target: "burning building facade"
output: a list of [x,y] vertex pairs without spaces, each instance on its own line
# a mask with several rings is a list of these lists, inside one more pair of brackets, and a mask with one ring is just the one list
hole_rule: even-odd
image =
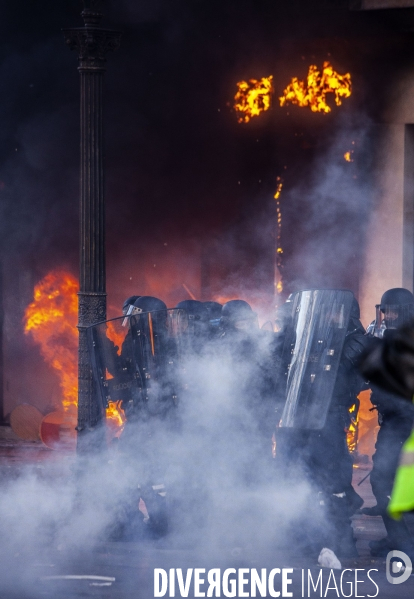
[[[384,288],[402,285],[412,289],[413,267],[411,159],[411,102],[406,100],[414,75],[411,53],[412,34],[403,30],[411,11],[366,12],[368,0],[355,7],[346,2],[296,0],[288,4],[241,0],[235,13],[233,2],[137,2],[122,0],[108,10],[107,20],[124,32],[124,47],[114,57],[106,78],[107,270],[107,317],[120,315],[124,299],[131,295],[160,296],[170,308],[183,299],[248,299],[263,324],[293,290],[308,288],[351,289],[362,304],[364,325],[373,318],[373,308]],[[130,429],[131,451],[90,469],[80,483],[84,511],[72,481],[33,484],[27,510],[15,511],[16,499],[26,498],[25,485],[12,485],[1,498],[4,530],[13,542],[2,562],[4,571],[19,554],[19,539],[28,539],[35,550],[42,542],[49,552],[49,523],[73,551],[106,537],[119,513],[131,506],[151,520],[151,500],[158,502],[170,482],[185,516],[175,531],[177,540],[202,541],[201,554],[217,557],[222,537],[234,546],[253,544],[255,557],[267,558],[276,538],[284,552],[292,524],[311,523],[313,534],[327,523],[318,497],[315,512],[309,511],[312,486],[300,478],[286,487],[267,479],[268,466],[258,467],[264,451],[252,458],[257,419],[273,428],[272,417],[263,417],[260,408],[264,396],[272,401],[260,351],[251,350],[242,361],[230,338],[223,352],[205,360],[194,352],[186,356],[180,401],[171,403],[180,409],[181,431],[156,416],[145,421],[143,438]],[[77,411],[77,292],[84,289],[84,271],[78,271],[78,82],[73,58],[56,35],[46,39],[43,29],[32,45],[26,82],[31,95],[20,111],[6,106],[14,119],[6,136],[11,148],[0,170],[0,194],[4,194],[3,283],[4,416],[18,404],[29,403],[44,413]],[[355,404],[349,408],[348,447],[353,451],[363,439],[365,454],[372,452],[372,426],[361,410],[359,430]],[[117,435],[126,421],[120,403],[112,403],[105,414]],[[107,333],[113,358],[121,357],[123,338],[108,325]],[[56,31],[69,20],[50,2],[50,26]],[[161,482],[141,472],[155,457],[160,457]],[[48,76],[53,84],[41,77],[45,56],[54,56]],[[106,286],[85,289],[102,297]],[[107,368],[103,378],[109,387],[114,374]],[[246,423],[253,426],[247,437],[239,434]],[[205,534],[194,525],[201,513]],[[32,517],[33,505],[40,506],[41,517]],[[21,65],[29,59],[19,46]],[[2,72],[6,78],[11,65],[5,61]],[[174,362],[166,351],[165,367]],[[331,363],[321,374],[332,374]],[[260,349],[268,357],[267,341]],[[343,322],[340,309],[334,322]],[[331,347],[329,356],[341,354]]]
[[[351,288],[362,303],[364,324],[368,324],[375,302],[383,289],[401,285],[412,289],[413,267],[410,100],[412,68],[408,52],[412,36],[403,29],[411,9],[369,11],[350,10],[349,2],[294,2],[290,8],[242,2],[236,18],[224,10],[220,26],[213,6],[202,17],[196,8],[188,9],[199,26],[200,40],[193,39],[191,29],[172,8],[136,9],[125,0],[116,10],[109,7],[107,20],[125,31],[129,50],[112,58],[114,66],[107,75],[107,244],[108,304],[111,315],[118,314],[124,298],[134,293],[159,296],[170,306],[187,297],[224,300],[243,296],[265,316],[294,289],[321,286]],[[39,406],[60,404],[60,384],[24,331],[23,315],[33,300],[34,286],[56,269],[66,269],[78,281],[77,252],[77,82],[71,55],[64,57],[62,47],[53,75],[58,91],[55,105],[46,111],[41,93],[32,99],[22,123],[17,112],[14,116],[17,150],[5,157],[2,178],[10,225],[15,217],[12,207],[17,202],[23,214],[32,215],[34,196],[43,195],[34,223],[6,233],[4,272],[4,415],[20,402],[33,402]],[[42,389],[32,383],[40,369],[44,371]],[[184,70],[183,58],[191,53],[198,59]],[[57,139],[56,130],[69,141],[63,150]],[[59,12],[50,28],[68,21]],[[53,38],[44,41],[41,52],[56,45]],[[214,40],[209,33],[211,23],[218,30]],[[242,100],[242,82],[251,95]],[[246,118],[250,104],[258,114]],[[10,173],[22,173],[17,185]],[[137,63],[142,47],[148,49]],[[28,365],[18,377],[22,362]],[[33,89],[37,89],[35,64]]]

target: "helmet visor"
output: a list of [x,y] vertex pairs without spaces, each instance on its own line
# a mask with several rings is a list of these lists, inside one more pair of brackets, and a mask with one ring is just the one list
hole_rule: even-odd
[[383,320],[385,325],[387,329],[395,329],[413,320],[414,316],[414,304],[399,305],[397,304],[386,304],[381,306],[381,311],[383,314]]

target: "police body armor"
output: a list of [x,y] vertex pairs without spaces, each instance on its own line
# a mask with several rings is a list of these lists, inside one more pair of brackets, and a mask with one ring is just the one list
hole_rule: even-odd
[[286,329],[282,360],[282,378],[284,407],[279,427],[306,429],[320,429],[324,426],[332,398],[354,298],[352,291],[342,290],[303,290],[291,295],[291,317]]
[[109,320],[92,326],[88,328],[88,340],[94,378],[101,398],[103,410],[107,407],[108,403],[121,401],[127,418],[147,419],[153,416],[165,417],[167,413],[178,401],[177,383],[181,357],[181,333],[183,326],[181,321],[187,317],[179,310],[162,310],[154,312],[145,312]]

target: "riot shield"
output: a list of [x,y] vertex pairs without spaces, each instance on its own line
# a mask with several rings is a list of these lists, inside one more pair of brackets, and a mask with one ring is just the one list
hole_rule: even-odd
[[218,326],[212,325],[210,320],[208,320],[208,312],[206,309],[204,315],[194,314],[190,314],[186,309],[180,309],[180,315],[176,322],[176,327],[181,350],[186,357],[201,353],[206,344],[210,341],[212,337],[218,330]]
[[183,317],[181,310],[163,310],[163,311],[134,314],[106,321],[88,328],[88,340],[94,377],[97,384],[104,410],[110,402],[121,402],[128,420],[133,414],[146,418],[152,415],[163,413],[173,404],[177,403],[177,371],[182,352],[181,333],[183,327],[181,322]]
[[122,407],[127,416],[143,401],[144,389],[140,371],[136,367],[133,342],[130,326],[130,317],[122,317],[113,319],[88,327],[88,342],[94,378],[99,391],[104,411],[110,402],[122,402]]
[[304,429],[321,429],[324,425],[331,401],[354,297],[351,291],[343,290],[306,290],[292,294],[292,307],[291,318],[286,334],[283,352],[284,375],[286,379],[285,404],[279,426],[284,427]]
[[183,348],[183,332],[186,315],[182,310],[173,309],[142,313],[130,316],[130,326],[135,366],[143,385],[146,409],[149,415],[164,414],[174,405],[178,404],[178,384]]

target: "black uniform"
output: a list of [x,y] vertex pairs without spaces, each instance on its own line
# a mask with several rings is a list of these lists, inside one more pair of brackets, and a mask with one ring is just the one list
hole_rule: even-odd
[[239,398],[238,410],[233,413],[231,426],[239,443],[250,450],[246,452],[239,452],[241,472],[246,484],[259,484],[270,480],[273,466],[272,459],[272,436],[275,430],[275,379],[274,356],[276,349],[276,341],[273,333],[257,329],[249,334],[225,331],[219,341],[222,354],[231,356],[230,360],[235,362],[234,367],[240,374],[236,391]]
[[[158,535],[167,532],[167,510],[164,487],[169,465],[169,448],[171,441],[177,435],[177,355],[178,349],[176,341],[179,330],[178,311],[168,311],[163,301],[145,295],[137,299],[129,308],[126,316],[90,327],[89,336],[94,375],[104,405],[109,401],[121,401],[127,420],[118,444],[117,457],[121,471],[129,469],[128,481],[129,487],[118,507],[119,515],[116,528],[117,534],[127,536],[141,524],[144,516],[137,510],[140,497],[145,503],[150,518],[146,530]],[[116,339],[116,344],[110,339]]]
[[220,321],[222,310],[222,306],[220,303],[213,301],[206,301],[202,304],[207,308],[209,315],[209,328],[210,338],[214,338],[219,332]]
[[274,483],[272,451],[272,435],[275,427],[274,406],[275,402],[274,379],[275,374],[273,353],[275,336],[270,332],[260,331],[256,316],[248,304],[240,300],[232,300],[223,306],[219,333],[209,346],[211,361],[215,366],[218,377],[209,383],[210,390],[206,397],[210,404],[204,407],[199,421],[205,454],[199,462],[205,466],[207,491],[211,499],[208,506],[215,505],[215,509],[226,514],[222,524],[226,529],[222,534],[229,540],[239,543],[244,533],[242,524],[248,518],[254,518],[254,503],[248,507],[246,497],[255,497],[258,490]]
[[319,433],[311,435],[310,441],[312,448],[310,458],[307,465],[315,483],[322,492],[332,526],[330,545],[342,556],[356,555],[353,542],[353,534],[350,517],[355,510],[362,505],[363,501],[352,487],[353,461],[347,446],[347,433],[351,420],[349,409],[358,402],[357,396],[364,387],[364,383],[357,368],[358,361],[367,344],[365,332],[358,318],[360,313],[355,309],[354,317],[350,321],[339,366],[336,382],[333,393],[333,400],[329,410],[324,428]]
[[271,457],[271,441],[275,426],[275,394],[277,375],[275,363],[280,352],[279,345],[280,341],[278,336],[271,332],[260,330],[257,323],[257,317],[248,304],[242,300],[232,300],[223,305],[221,320],[221,331],[219,342],[222,349],[231,355],[232,361],[236,363],[239,369],[247,373],[241,382],[240,391],[240,400],[248,410],[253,424],[250,429],[256,437],[256,441],[252,444],[261,448],[257,451],[266,459]]
[[[371,402],[378,411],[378,422],[380,426],[376,442],[370,479],[373,493],[377,501],[377,505],[372,508],[367,508],[362,511],[368,515],[381,515],[387,531],[387,537],[379,542],[370,543],[373,555],[385,555],[392,549],[412,551],[413,545],[408,529],[403,521],[396,521],[390,518],[387,513],[387,508],[392,489],[402,446],[410,435],[414,422],[413,414],[407,411],[399,397],[374,386],[372,391]],[[374,327],[368,327],[372,335],[391,338],[395,333],[396,327],[403,324],[414,315],[414,297],[407,289],[395,288],[385,292],[381,298],[381,302],[377,307],[377,316]]]
[[[314,491],[313,497],[315,502],[317,498],[324,511],[324,525],[319,530],[314,528],[311,515],[310,522],[301,522],[297,528],[300,541],[305,543],[305,550],[318,552],[325,546],[331,548],[341,557],[356,555],[350,516],[362,504],[362,500],[352,487],[353,461],[347,446],[347,430],[351,419],[349,408],[358,403],[357,396],[364,384],[357,368],[358,361],[367,344],[367,338],[359,319],[359,306],[350,292],[330,290],[308,290],[292,296],[292,323],[296,336],[287,331],[284,354],[287,365],[282,362],[281,367],[285,370],[288,383],[287,402],[281,418],[281,426],[276,433],[276,450],[278,465],[289,479],[303,477],[308,480]],[[328,396],[320,405],[322,410],[319,419],[323,427],[319,429],[313,402],[317,402],[324,393]],[[290,394],[294,399],[293,404],[298,406],[293,414],[287,410]],[[329,382],[330,371],[337,368],[334,381]],[[333,385],[331,393],[327,391],[329,385]],[[316,307],[320,296],[319,312]],[[303,309],[308,311],[301,316]]]
[[406,407],[400,399],[375,387],[372,392],[371,401],[378,411],[378,421],[380,425],[376,442],[373,458],[373,466],[370,476],[371,487],[377,502],[376,506],[362,511],[368,515],[381,515],[387,532],[387,538],[371,544],[372,555],[384,555],[392,549],[407,551],[412,551],[413,546],[410,534],[404,521],[396,521],[388,516],[387,510],[402,447],[410,435],[414,422],[413,414],[407,413]]

